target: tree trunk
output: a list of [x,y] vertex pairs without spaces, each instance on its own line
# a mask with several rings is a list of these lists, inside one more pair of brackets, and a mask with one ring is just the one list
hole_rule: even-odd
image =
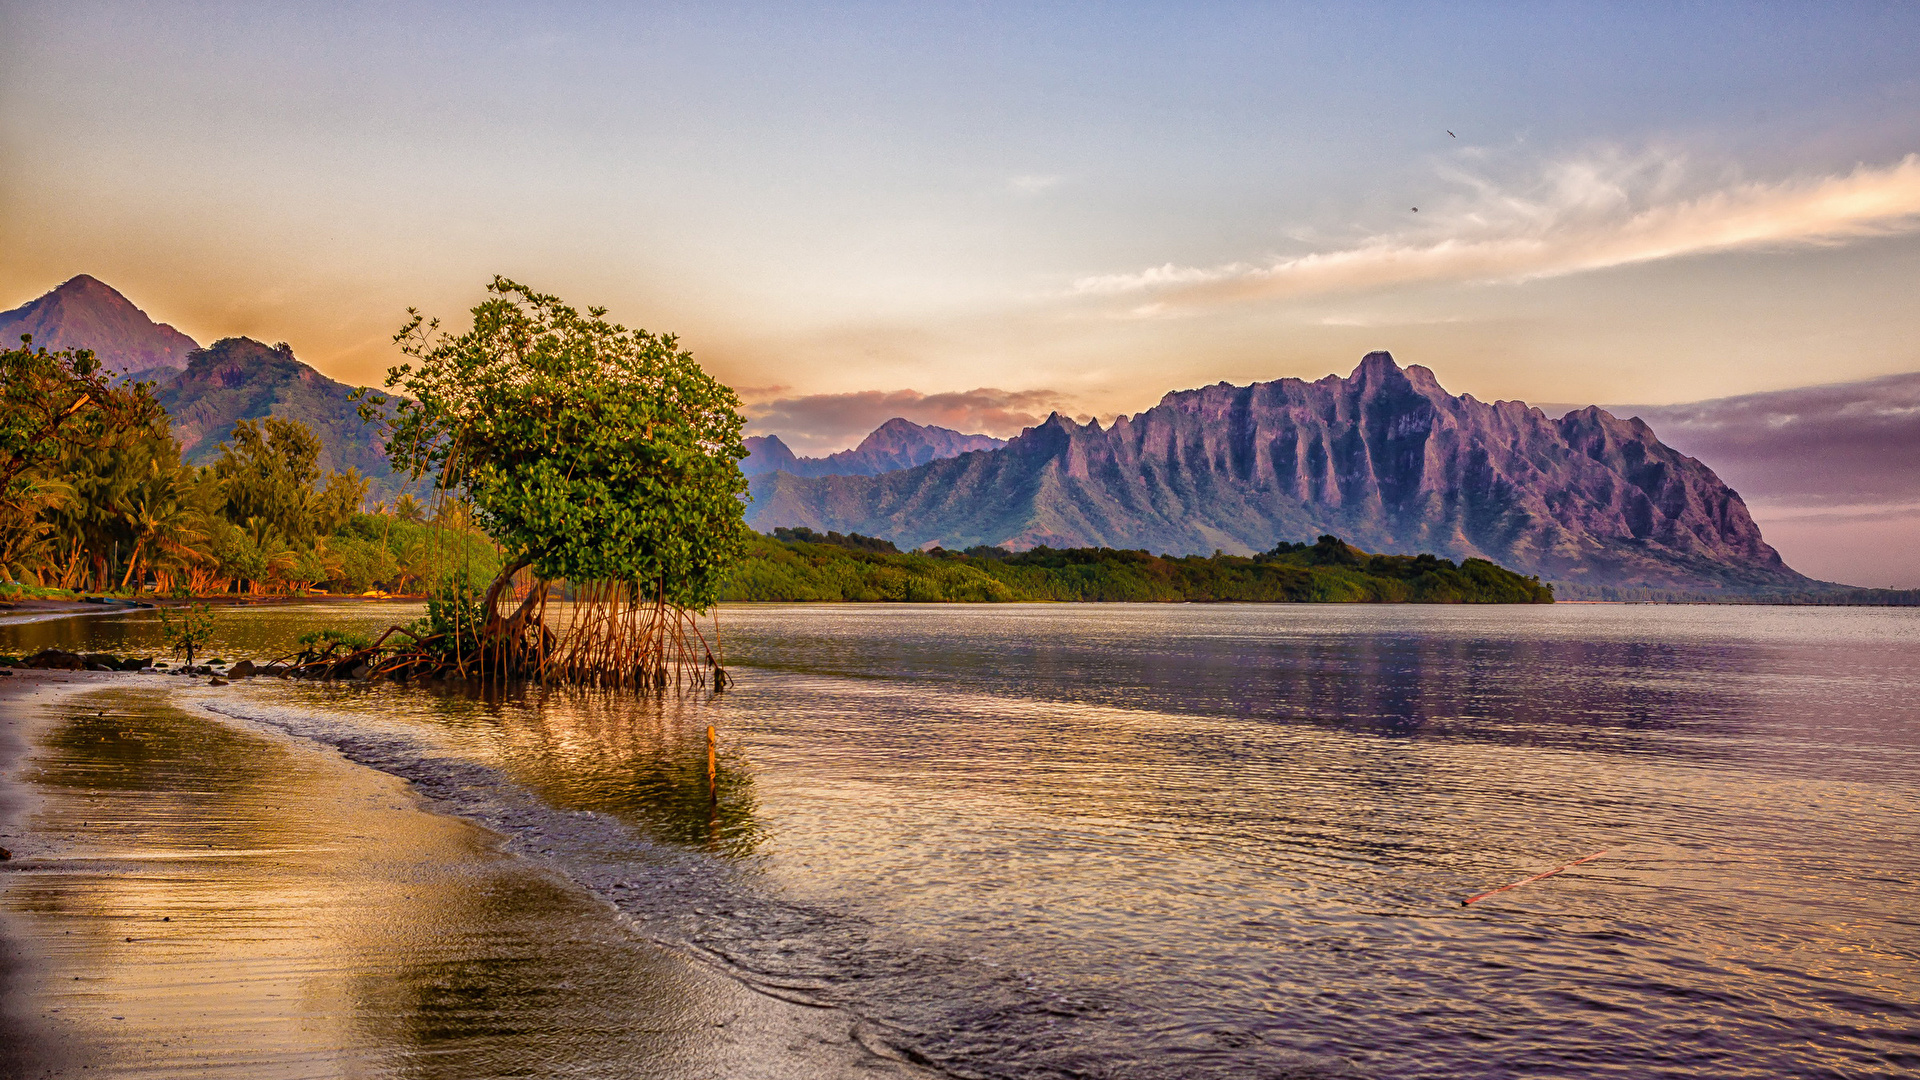
[[121,590],[125,590],[139,564],[139,560],[145,541],[144,537],[137,542],[130,557],[126,573],[120,585]]
[[486,620],[486,627],[491,628],[501,621],[495,611],[497,600],[502,591],[510,585],[514,576],[532,562],[531,556],[520,556],[503,568],[490,585],[482,602],[482,607]]

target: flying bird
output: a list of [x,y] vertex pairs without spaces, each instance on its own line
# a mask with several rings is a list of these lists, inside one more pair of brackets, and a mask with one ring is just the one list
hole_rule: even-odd
[[1446,131],[1450,137],[1458,138],[1451,130]]
[[1418,208],[1413,206],[1412,211],[1413,212],[1418,212]]

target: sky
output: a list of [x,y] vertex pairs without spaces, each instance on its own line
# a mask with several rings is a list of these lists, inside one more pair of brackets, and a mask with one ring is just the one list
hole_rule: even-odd
[[[850,447],[886,413],[1005,436],[1055,410],[1107,419],[1193,385],[1348,372],[1372,348],[1433,369],[1449,389],[1483,398],[1670,406],[1920,372],[1920,3],[1066,4],[215,4],[0,2],[0,309],[27,301],[77,273],[91,273],[203,343],[235,333],[281,342],[335,379],[370,383],[397,359],[389,339],[411,306],[456,320],[500,273],[637,326],[673,332],[801,454]],[[1920,558],[1860,567],[1920,579]]]

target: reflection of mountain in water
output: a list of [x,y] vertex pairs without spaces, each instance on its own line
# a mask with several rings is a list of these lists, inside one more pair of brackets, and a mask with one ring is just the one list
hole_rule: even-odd
[[[1576,746],[1587,752],[1714,754],[1716,744],[1689,736],[1730,733],[1746,708],[1737,674],[1760,670],[1771,659],[1761,650],[1708,640],[1693,644],[1571,635],[1532,629],[1533,619],[1487,616],[1473,634],[1455,631],[1448,611],[1415,620],[1405,607],[1354,612],[1350,631],[1339,630],[1344,616],[1256,619],[1259,608],[1239,606],[1100,605],[1049,613],[1045,620],[995,612],[986,617],[1000,632],[987,634],[962,623],[861,614],[810,623],[781,620],[774,635],[736,617],[728,652],[742,665],[916,684],[916,692],[953,692],[1198,717],[1226,717],[1306,724],[1388,736],[1427,736],[1512,746]],[[1099,757],[1117,750],[1095,739],[1079,751]],[[1714,681],[1694,677],[1707,670],[1730,676]],[[1178,741],[1177,727],[1153,737]]]

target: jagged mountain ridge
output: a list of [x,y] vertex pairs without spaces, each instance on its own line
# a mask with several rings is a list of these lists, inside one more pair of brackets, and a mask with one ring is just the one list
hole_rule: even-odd
[[305,422],[322,440],[319,466],[326,471],[355,468],[374,481],[371,493],[377,499],[403,491],[423,492],[424,487],[395,476],[388,461],[378,426],[360,419],[357,405],[347,399],[353,389],[328,377],[295,358],[288,345],[268,346],[247,337],[226,338],[190,355],[185,372],[156,388],[155,397],[172,419],[172,431],[188,461],[204,465],[218,457],[218,444],[228,439],[236,422],[274,416]]
[[118,374],[154,373],[168,375],[186,366],[188,355],[200,347],[194,340],[167,324],[155,322],[113,288],[86,274],[75,276],[48,293],[16,309],[0,313],[0,341],[10,348],[17,345],[22,334],[31,334],[34,346],[55,350],[90,348],[106,368]]
[[798,458],[777,435],[750,437],[744,441],[751,455],[740,464],[743,472],[750,477],[781,471],[803,477],[838,475],[870,476],[908,468],[978,450],[998,449],[1006,441],[979,434],[967,434],[937,426],[921,425],[896,417],[876,428],[856,448],[819,458]]
[[1555,420],[1521,402],[1488,403],[1447,393],[1424,367],[1400,368],[1386,352],[1370,353],[1349,378],[1285,379],[1242,387],[1225,384],[1168,394],[1159,405],[1104,430],[1056,415],[1000,448],[872,477],[802,477],[777,472],[755,478],[749,520],[757,529],[798,526],[887,537],[904,546],[993,544],[1140,548],[1169,553],[1251,552],[1332,532],[1367,550],[1479,557],[1565,584],[1760,588],[1807,584],[1764,541],[1741,499],[1702,463],[1663,446],[1645,424],[1588,407]]

